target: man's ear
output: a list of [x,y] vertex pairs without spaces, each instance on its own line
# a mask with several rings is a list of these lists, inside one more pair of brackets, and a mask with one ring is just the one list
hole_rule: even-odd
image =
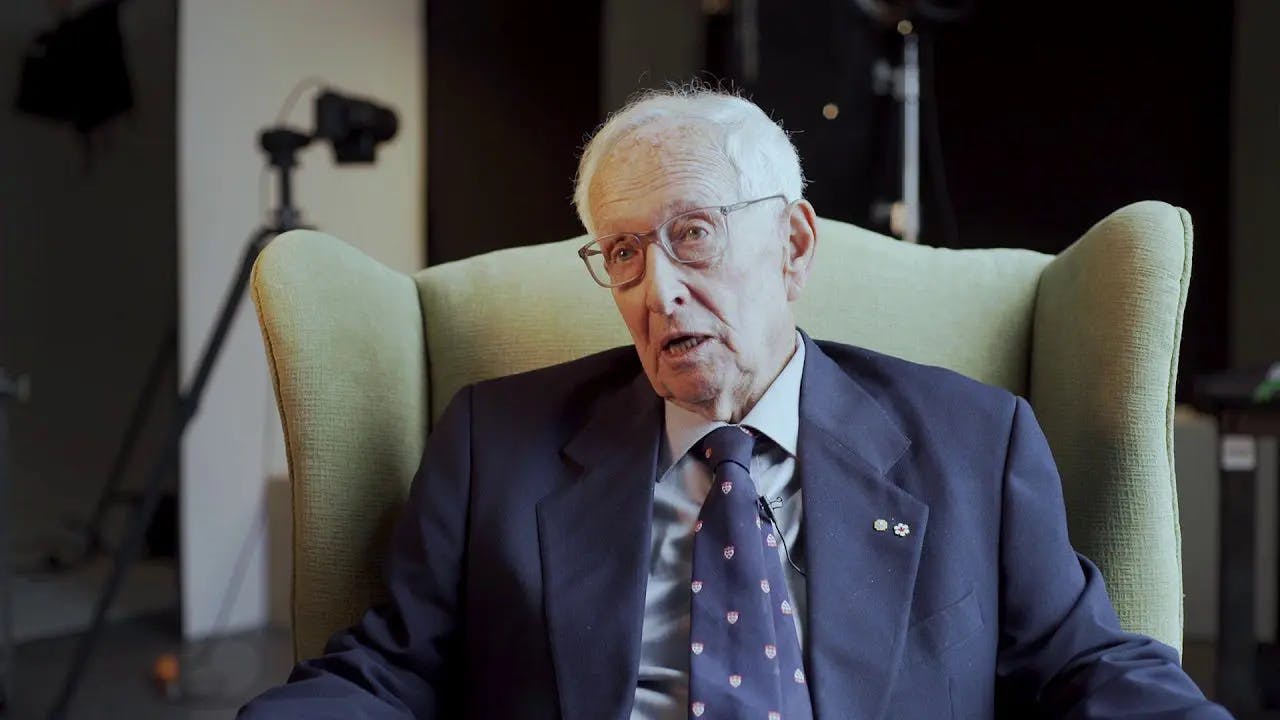
[[806,283],[817,244],[816,212],[808,200],[801,199],[789,204],[786,219],[788,234],[785,250],[783,269],[788,301],[793,302],[798,299]]

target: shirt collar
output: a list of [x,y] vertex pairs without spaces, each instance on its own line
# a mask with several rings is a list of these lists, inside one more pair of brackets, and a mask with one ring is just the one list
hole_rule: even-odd
[[[794,351],[791,358],[752,409],[744,418],[741,424],[749,426],[768,437],[790,455],[795,457],[798,434],[798,414],[799,396],[805,356],[805,344],[797,331]],[[665,401],[665,430],[671,462],[677,462],[699,441],[712,430],[727,424],[721,421],[711,421],[698,414],[680,407],[669,401]]]

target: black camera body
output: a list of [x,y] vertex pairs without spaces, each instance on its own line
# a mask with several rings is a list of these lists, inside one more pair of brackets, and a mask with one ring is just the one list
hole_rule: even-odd
[[332,147],[335,164],[364,164],[376,162],[376,146],[393,138],[398,130],[398,118],[393,110],[366,99],[344,96],[326,88],[316,99],[314,105],[315,130],[310,134],[284,126],[268,128],[259,134],[259,144],[274,166],[288,168],[296,166],[296,153],[316,140],[327,140]]
[[348,97],[326,90],[315,100],[315,137],[325,139],[331,143],[335,162],[340,164],[355,163],[367,163],[375,161],[375,149],[377,145],[394,137],[399,127],[395,111],[365,99]]

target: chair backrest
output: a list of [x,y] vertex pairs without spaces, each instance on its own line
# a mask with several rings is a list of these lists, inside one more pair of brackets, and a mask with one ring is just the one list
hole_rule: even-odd
[[[860,345],[918,361],[945,366],[1021,394],[1026,394],[1032,313],[1039,273],[1052,257],[1023,250],[950,251],[905,244],[844,223],[821,220],[815,269],[796,309],[798,324],[814,337]],[[593,282],[575,252],[587,239],[578,239],[504,250],[427,269],[416,274],[424,311],[433,419],[439,415],[458,388],[475,381],[538,368],[632,342],[609,293]]]
[[[842,223],[822,220],[814,272],[796,311],[799,324],[815,337],[856,344],[921,362],[943,366],[1030,397],[1060,464],[1076,545],[1103,567],[1125,627],[1154,635],[1178,648],[1181,641],[1181,586],[1171,452],[1172,386],[1189,265],[1190,230],[1184,213],[1162,203],[1143,203],[1116,212],[1059,257],[1008,249],[954,251],[909,245]],[[574,252],[584,239],[505,250],[423,270],[411,278],[392,272],[330,237],[295,231],[272,242],[257,263],[253,287],[278,395],[294,488],[294,634],[298,656],[315,655],[330,633],[357,620],[361,611],[380,596],[381,548],[419,458],[426,429],[457,390],[468,383],[572,359],[630,341],[609,294],[591,281]]]

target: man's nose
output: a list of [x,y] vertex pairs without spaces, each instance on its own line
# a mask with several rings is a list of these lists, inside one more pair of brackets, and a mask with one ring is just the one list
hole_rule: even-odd
[[646,305],[651,312],[668,316],[679,306],[684,305],[687,300],[687,288],[683,280],[683,267],[671,259],[661,247],[654,243],[646,249],[646,266],[645,275],[642,281],[645,285]]

